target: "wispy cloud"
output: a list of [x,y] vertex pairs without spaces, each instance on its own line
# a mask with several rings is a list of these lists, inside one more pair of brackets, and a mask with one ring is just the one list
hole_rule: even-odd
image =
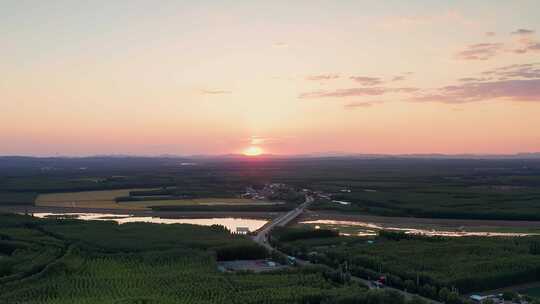
[[463,103],[494,100],[521,101],[540,101],[540,63],[531,63],[527,64],[517,64],[509,65],[481,72],[479,77],[466,77],[458,79],[462,84],[446,86],[432,90],[423,90],[409,100],[418,101],[426,101],[450,103]]
[[[531,52],[540,51],[540,41],[534,39],[535,31],[530,29],[518,29],[510,33],[513,36],[517,37],[515,40],[504,43],[482,43],[472,44],[457,53],[455,57],[461,60],[488,60],[502,53],[506,53],[523,54]],[[485,36],[494,36],[495,32],[486,32]]]
[[535,33],[535,31],[534,30],[526,29],[517,29],[517,30],[510,33],[512,35],[531,35]]
[[379,85],[383,83],[383,81],[382,79],[377,77],[357,76],[351,76],[350,79],[364,86],[372,86]]
[[540,78],[540,63],[529,63],[527,64],[515,64],[501,67],[489,70],[482,72],[482,74],[491,77],[496,77],[500,80],[515,79],[531,79]]
[[356,109],[359,108],[368,108],[373,106],[373,103],[369,102],[351,102],[353,103],[348,103],[344,105],[344,108],[350,110]]
[[390,92],[405,93],[412,93],[420,91],[420,89],[419,88],[411,87],[401,87],[397,88],[390,88],[389,90]]
[[226,90],[218,90],[210,89],[206,89],[201,91],[201,94],[210,95],[230,94],[232,93],[232,91]]
[[378,96],[389,93],[411,93],[416,92],[420,89],[412,87],[400,87],[396,88],[390,87],[362,87],[358,88],[337,89],[332,91],[319,91],[302,93],[298,97],[302,99],[321,98],[326,98],[330,97],[339,98],[349,97],[370,96]]
[[331,80],[340,78],[340,75],[338,74],[320,74],[316,75],[310,75],[306,77],[307,80],[314,81],[320,81]]
[[303,93],[299,95],[299,98],[305,99],[310,98],[340,97],[365,96],[373,96],[382,95],[387,92],[387,88],[377,87],[370,87],[368,88],[357,88],[339,89],[332,91],[320,91]]
[[493,78],[483,77],[462,77],[464,78],[459,78],[458,81],[463,82],[478,82],[483,81],[490,80]]
[[477,44],[469,45],[466,49],[461,51],[456,54],[456,59],[467,60],[487,60],[493,57],[499,53],[503,48],[504,44],[500,43],[479,43]]
[[530,37],[521,37],[518,42],[519,46],[512,51],[515,53],[520,54],[524,54],[529,52],[533,52],[540,51],[540,41],[533,39]]
[[449,103],[464,103],[493,100],[524,101],[540,101],[540,79],[532,79],[530,80],[512,80],[468,83],[458,85],[448,86],[436,89],[434,93],[417,96],[411,99],[414,101],[425,101]]

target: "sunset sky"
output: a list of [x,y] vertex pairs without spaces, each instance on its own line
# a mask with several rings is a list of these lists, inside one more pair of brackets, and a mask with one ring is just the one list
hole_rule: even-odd
[[540,8],[538,0],[445,1],[441,0],[377,1],[318,0],[294,1],[136,1],[56,1],[0,0],[0,155],[66,155],[123,154],[146,155],[173,154],[181,155],[238,153],[256,147],[273,154],[338,153],[511,153],[540,151]]

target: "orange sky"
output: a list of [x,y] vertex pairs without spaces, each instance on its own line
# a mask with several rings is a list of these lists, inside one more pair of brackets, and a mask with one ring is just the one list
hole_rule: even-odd
[[352,153],[511,153],[540,151],[540,21],[535,0],[511,1],[394,1],[391,5],[370,1],[222,1],[164,1],[157,5],[149,1],[94,1],[84,4],[67,1],[8,1],[0,3],[0,23],[2,43],[0,64],[0,155],[89,155],[98,154],[177,155],[239,153],[252,146],[260,147],[265,153],[294,154],[337,152]]

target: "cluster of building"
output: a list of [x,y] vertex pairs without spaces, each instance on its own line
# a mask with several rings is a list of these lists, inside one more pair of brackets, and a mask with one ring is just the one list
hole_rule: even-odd
[[282,195],[286,193],[297,192],[296,189],[288,185],[281,183],[266,183],[262,189],[256,189],[253,187],[247,187],[245,193],[241,195],[242,198],[246,198],[260,200],[271,200],[280,199]]
[[[315,199],[326,200],[330,201],[332,198],[331,194],[320,191],[313,191],[309,189],[297,189],[289,185],[282,183],[267,183],[261,189],[257,189],[251,186],[246,188],[245,192],[240,197],[245,198],[259,200],[277,200],[284,199],[287,194],[294,193],[312,196]],[[346,193],[350,193],[352,191],[349,189],[341,189],[340,192]]]

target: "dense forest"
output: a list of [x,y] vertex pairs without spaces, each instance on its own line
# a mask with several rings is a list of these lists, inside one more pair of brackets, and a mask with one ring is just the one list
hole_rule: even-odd
[[301,235],[298,228],[281,228],[272,233],[272,242],[283,251],[298,256],[315,263],[322,263],[334,268],[345,267],[353,275],[370,279],[386,276],[388,285],[420,294],[427,297],[444,301],[453,292],[457,294],[475,292],[540,280],[540,237],[504,238],[495,237],[491,238],[467,237],[453,238],[413,236],[402,233],[382,231],[377,238],[369,239],[362,237],[335,237],[330,233],[306,229]]
[[87,222],[76,220],[38,219],[27,216],[9,215],[0,215],[0,303],[179,303],[308,303],[312,304],[355,303],[382,304],[386,303],[409,304],[423,303],[421,299],[415,298],[408,300],[398,293],[368,290],[361,283],[345,280],[332,269],[322,266],[303,267],[257,274],[252,272],[222,273],[217,270],[217,260],[264,258],[269,254],[266,250],[242,236],[230,234],[223,226],[172,225],[137,223],[119,225],[113,222]]

